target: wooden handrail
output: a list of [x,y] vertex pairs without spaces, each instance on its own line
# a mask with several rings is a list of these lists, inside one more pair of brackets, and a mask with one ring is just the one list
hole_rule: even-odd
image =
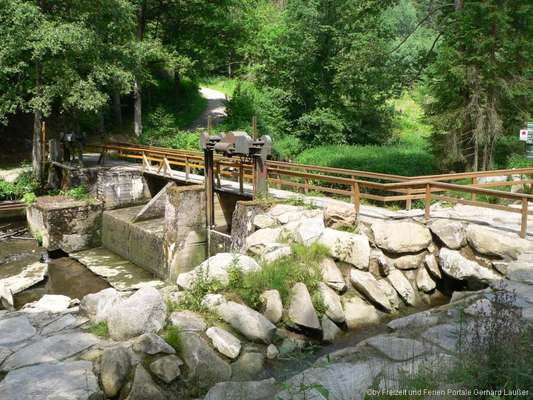
[[[413,199],[423,199],[425,203],[425,219],[430,220],[430,205],[432,197],[488,208],[493,208],[522,214],[520,235],[524,238],[527,232],[527,216],[533,214],[528,208],[528,202],[533,200],[533,195],[484,188],[483,185],[490,187],[532,183],[533,179],[521,179],[517,182],[498,182],[478,183],[478,178],[482,177],[533,174],[533,168],[506,169],[487,171],[408,177],[396,175],[277,161],[268,161],[268,180],[280,187],[286,186],[302,190],[307,193],[311,190],[351,197],[357,212],[359,211],[361,198],[386,202],[397,201],[405,201],[409,205]],[[192,169],[203,169],[203,153],[198,151],[182,150],[123,143],[110,143],[101,146],[102,151],[116,150],[121,157],[141,159],[185,167],[187,179]],[[243,194],[243,181],[253,177],[253,166],[240,163],[234,159],[216,154],[217,176],[231,177],[237,175],[239,183],[239,191]],[[522,205],[520,209],[476,201],[476,195],[484,195],[518,202]],[[466,193],[471,194],[471,200],[438,195],[439,192]],[[472,184],[443,183],[444,180],[472,179]],[[329,184],[334,187],[320,186],[317,182]],[[227,168],[235,168],[236,173],[227,172]],[[384,195],[383,192],[401,193],[392,195]],[[375,190],[379,193],[368,193],[368,190]],[[378,181],[366,180],[373,179]]]

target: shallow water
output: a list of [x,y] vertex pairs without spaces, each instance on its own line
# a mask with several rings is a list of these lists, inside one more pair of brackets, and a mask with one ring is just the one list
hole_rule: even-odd
[[63,257],[56,259],[51,259],[48,264],[48,276],[46,280],[14,296],[15,298],[15,307],[20,308],[25,304],[37,300],[45,294],[59,294],[74,298],[80,299],[88,294],[97,292],[106,288],[110,287],[106,281],[93,273],[80,263],[68,257]]

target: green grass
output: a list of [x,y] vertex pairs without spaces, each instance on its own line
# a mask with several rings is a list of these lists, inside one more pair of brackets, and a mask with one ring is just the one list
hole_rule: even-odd
[[227,289],[239,297],[247,304],[256,309],[260,308],[262,303],[260,297],[265,290],[274,289],[278,290],[284,304],[288,304],[291,289],[295,283],[301,282],[306,285],[314,301],[315,307],[319,313],[323,308],[320,296],[316,295],[321,278],[319,263],[322,258],[328,254],[327,249],[317,243],[308,247],[298,244],[292,244],[292,250],[293,254],[263,265],[261,270],[244,274],[237,269],[230,269],[230,284]]
[[163,339],[172,347],[176,350],[176,353],[180,354],[182,350],[181,332],[179,328],[180,327],[169,325],[164,330],[162,334]]
[[408,176],[414,176],[437,173],[435,160],[428,148],[428,139],[431,131],[429,126],[423,122],[423,115],[421,105],[415,101],[416,89],[411,93],[405,93],[399,98],[391,101],[397,113],[394,123],[394,127],[388,144],[380,145],[326,145],[304,150],[296,157],[296,161],[300,163],[367,171]]
[[212,77],[204,80],[200,82],[200,86],[206,87],[215,90],[219,91],[225,94],[226,96],[231,97],[233,94],[238,83],[238,79],[234,79],[222,77]]
[[91,324],[88,329],[90,333],[91,333],[97,336],[103,337],[107,337],[109,336],[109,332],[107,323],[104,321],[100,322]]
[[306,150],[299,155],[295,160],[299,163],[366,171],[400,175],[405,176],[415,176],[436,173],[435,165],[435,161],[432,155],[425,150],[417,147],[404,144],[385,146],[330,145],[322,146]]

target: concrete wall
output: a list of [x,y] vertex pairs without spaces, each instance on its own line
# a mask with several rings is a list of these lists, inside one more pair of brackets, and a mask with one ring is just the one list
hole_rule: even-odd
[[98,172],[97,189],[97,197],[103,201],[105,209],[111,209],[127,207],[147,202],[151,197],[150,190],[141,170],[135,167],[128,167],[118,166],[116,167],[102,169]]
[[101,241],[102,202],[97,200],[81,201],[75,200],[62,196],[42,196],[33,205],[27,208],[27,217],[29,229],[36,238],[42,241],[43,246],[49,250],[56,250],[60,249],[66,252],[72,252],[99,246]]
[[102,242],[105,247],[141,267],[153,273],[161,279],[167,279],[168,273],[162,252],[163,244],[163,237],[164,219],[160,218],[134,223],[130,221],[140,210],[142,206],[128,208],[104,211],[102,221]]
[[174,281],[179,273],[189,271],[203,261],[207,256],[206,208],[206,198],[203,184],[190,186],[175,186],[168,189],[167,193],[165,213],[165,222],[163,250],[170,279]]

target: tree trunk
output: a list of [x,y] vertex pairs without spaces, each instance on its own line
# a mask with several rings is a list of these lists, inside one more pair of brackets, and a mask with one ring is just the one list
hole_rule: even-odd
[[142,103],[141,86],[137,79],[136,79],[134,83],[134,132],[136,137],[140,137],[142,133]]
[[36,110],[34,113],[33,138],[32,145],[32,159],[33,175],[35,179],[41,182],[43,175],[43,162],[42,145],[41,138],[42,116],[40,112]]
[[122,121],[121,102],[120,93],[118,89],[114,89],[112,95],[113,110],[113,114],[115,122],[116,125],[120,127],[122,126]]

